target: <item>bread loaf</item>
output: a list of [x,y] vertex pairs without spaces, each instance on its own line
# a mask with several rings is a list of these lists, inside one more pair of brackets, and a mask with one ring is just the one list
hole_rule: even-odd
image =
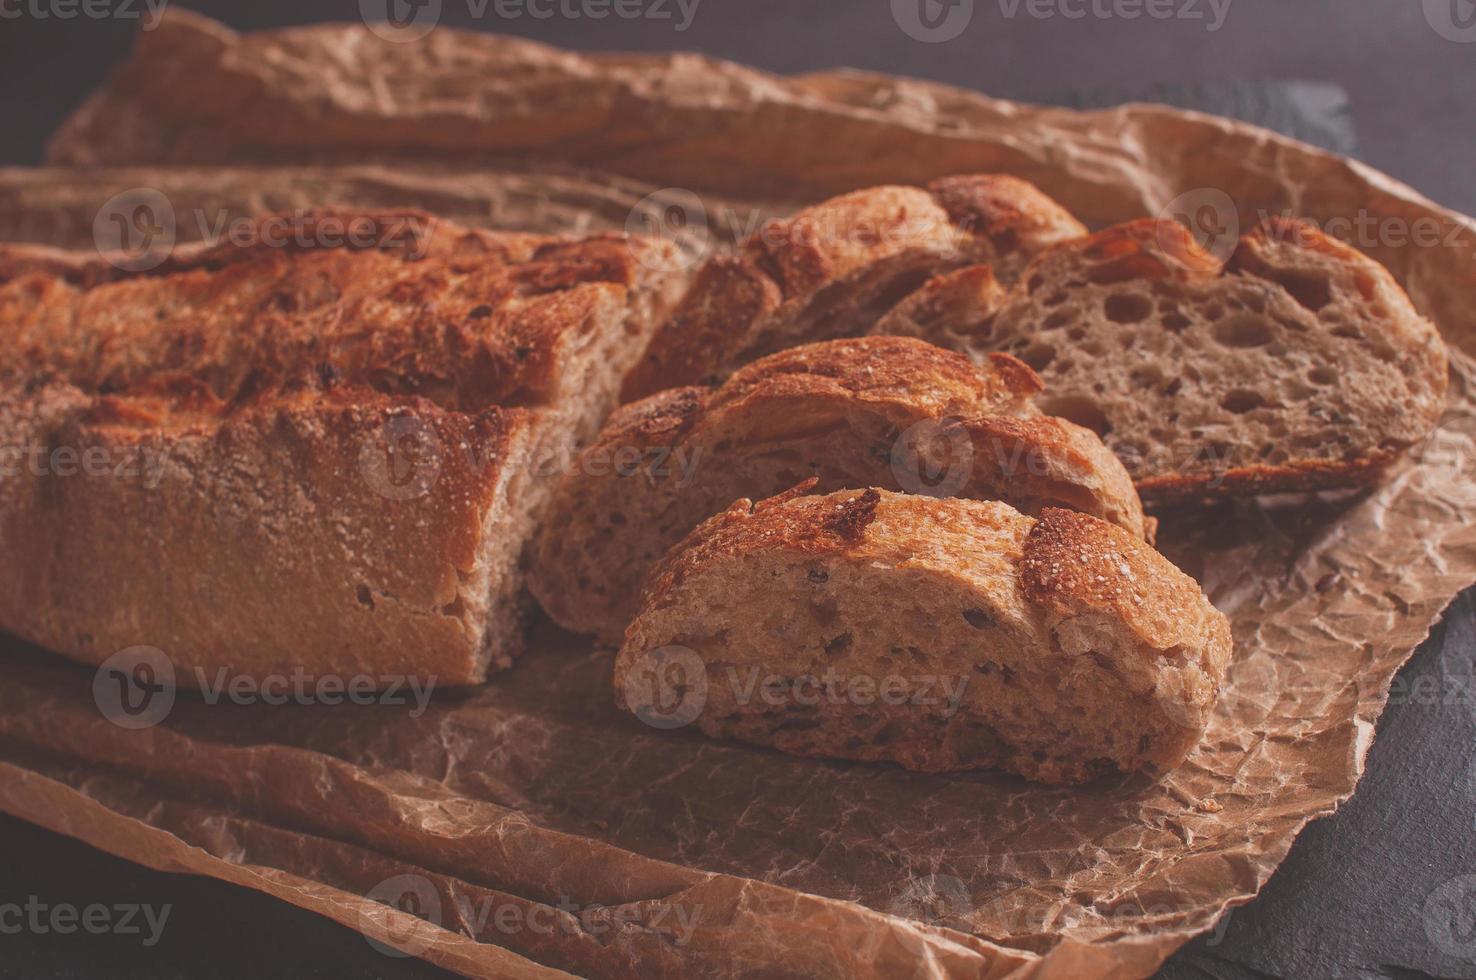
[[97,261],[37,261],[22,251],[0,260],[0,429],[8,452],[0,485],[0,546],[9,558],[0,574],[0,628],[83,661],[98,663],[121,648],[144,644],[163,650],[186,685],[205,671],[259,677],[300,669],[315,673],[416,676],[447,684],[475,683],[518,651],[519,558],[551,481],[537,470],[593,431],[613,403],[619,379],[668,302],[669,283],[640,258],[660,243],[606,236],[575,240],[471,232],[421,215],[417,240],[390,239],[382,216],[369,216],[370,241],[328,246],[326,230],[356,217],[324,213],[297,220],[297,237],[275,246],[265,234],[248,243],[188,249],[149,273],[126,274]]
[[923,772],[996,767],[1047,783],[1077,783],[1110,774],[1176,766],[1200,738],[1225,675],[1231,650],[1228,624],[1192,581],[1130,532],[1087,515],[1052,508],[1031,519],[1003,503],[903,495],[870,489],[815,496],[785,495],[755,506],[745,499],[702,525],[659,564],[616,660],[615,691],[622,705],[658,728],[691,723],[708,736],[738,739],[796,754],[895,763]]
[[912,339],[875,337],[822,342],[771,355],[742,368],[717,389],[681,387],[621,408],[557,488],[532,553],[529,588],[559,625],[616,644],[637,609],[640,585],[652,565],[695,526],[741,497],[766,498],[814,475],[823,491],[870,486],[920,493],[1006,500],[1029,514],[1048,506],[1075,508],[1119,524],[1138,537],[1144,536],[1144,516],[1126,471],[1093,434],[1071,423],[1039,414],[1031,399],[1041,390],[1038,376],[1019,361],[1002,353],[973,366],[966,357]]

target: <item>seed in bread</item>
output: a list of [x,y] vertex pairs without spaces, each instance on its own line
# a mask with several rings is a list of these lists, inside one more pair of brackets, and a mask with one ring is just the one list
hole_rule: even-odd
[[672,705],[658,703],[668,660],[684,670],[676,716],[710,736],[737,739],[800,755],[892,762],[923,772],[997,767],[1046,783],[1072,784],[1115,773],[1173,768],[1197,744],[1213,709],[1231,654],[1229,626],[1194,582],[1133,534],[1090,516],[1053,508],[1032,519],[999,502],[929,498],[870,489],[813,496],[790,494],[756,505],[744,500],[700,526],[658,565],[615,663],[615,694],[624,707],[655,723],[674,714]]
[[740,497],[765,498],[816,475],[823,491],[873,485],[919,493],[1005,500],[1031,514],[1049,506],[1074,508],[1117,523],[1141,538],[1145,533],[1142,509],[1123,467],[1091,432],[1063,420],[1040,415],[1032,403],[1041,386],[1033,371],[1009,355],[995,355],[976,367],[966,357],[913,339],[874,337],[821,342],[772,355],[742,368],[717,389],[681,388],[622,407],[557,488],[532,552],[529,588],[553,619],[566,628],[616,644],[638,607],[639,587],[650,567],[690,530]]

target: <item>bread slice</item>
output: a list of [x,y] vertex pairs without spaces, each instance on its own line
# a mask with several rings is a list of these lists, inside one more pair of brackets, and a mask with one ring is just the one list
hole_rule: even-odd
[[1008,355],[995,355],[976,368],[963,356],[906,338],[865,338],[822,342],[769,356],[739,370],[719,389],[677,388],[621,408],[558,487],[533,550],[528,586],[541,605],[560,626],[616,644],[638,608],[640,585],[655,562],[698,524],[742,497],[767,498],[815,475],[823,491],[874,485],[924,494],[1003,499],[1032,514],[1047,506],[1072,507],[1119,523],[1136,536],[1144,536],[1143,511],[1124,469],[1092,433],[1063,420],[1039,415],[1031,400],[1041,387],[1033,371]]
[[987,269],[961,270],[927,285],[877,324],[878,332],[905,333],[976,355],[1012,351],[1043,374],[1049,394],[1041,407],[1095,430],[1124,462],[1146,500],[1352,486],[1373,481],[1402,452],[1428,434],[1444,409],[1448,355],[1438,334],[1383,267],[1305,223],[1273,218],[1243,238],[1224,264],[1199,247],[1184,227],[1172,221],[1133,221],[1039,254],[1011,292],[992,284]]
[[998,767],[1046,783],[1078,783],[1109,774],[1176,766],[1200,739],[1214,706],[1232,652],[1229,627],[1193,581],[1128,531],[1086,515],[1051,508],[1032,519],[999,502],[930,498],[869,489],[814,496],[785,495],[755,506],[745,499],[704,524],[667,556],[656,571],[616,660],[615,687],[620,704],[657,728],[693,723],[708,736],[734,738],[796,754],[873,761],[888,760],[921,772]]
[[641,256],[662,244],[607,236],[576,240],[471,232],[425,218],[426,242],[409,250],[381,238],[360,247],[244,244],[175,256],[170,267],[130,276],[86,262],[0,264],[14,272],[0,288],[0,429],[12,451],[0,489],[0,629],[92,664],[135,644],[158,647],[172,660],[182,685],[216,673],[262,678],[285,673],[417,677],[464,685],[509,662],[519,649],[520,556],[553,481],[538,473],[594,432],[614,401],[619,377],[668,301],[669,286]]
[[667,388],[720,382],[741,364],[784,348],[832,338],[860,335],[892,306],[937,273],[962,265],[988,263],[1002,281],[1012,281],[1028,258],[1049,245],[1085,234],[1085,229],[1061,207],[1028,182],[1002,175],[974,175],[943,178],[923,189],[891,185],[858,191],[813,206],[786,220],[770,222],[744,244],[738,255],[713,258],[700,271],[673,316],[661,327],[640,363],[626,380],[622,396],[627,402]]

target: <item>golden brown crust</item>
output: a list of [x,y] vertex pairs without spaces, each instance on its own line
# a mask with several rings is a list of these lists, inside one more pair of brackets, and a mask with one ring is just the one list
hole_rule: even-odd
[[521,577],[517,561],[551,481],[535,479],[536,466],[592,430],[614,401],[614,388],[664,302],[664,279],[640,259],[661,244],[605,235],[582,239],[473,232],[427,218],[418,237],[399,234],[413,212],[372,213],[354,238],[334,238],[327,223],[344,217],[320,212],[292,219],[285,240],[261,218],[251,241],[185,248],[148,273],[128,274],[98,261],[0,251],[9,280],[0,286],[0,378],[6,384],[0,431],[43,461],[53,449],[158,466],[154,480],[85,478],[26,468],[5,481],[0,546],[15,558],[0,606],[0,627],[90,663],[132,644],[158,645],[183,669],[220,669],[256,676],[300,666],[312,672],[416,675],[445,684],[473,683],[517,652]]
[[1088,230],[1061,206],[1028,181],[1004,174],[977,174],[942,177],[928,185],[937,203],[946,210],[954,224],[988,246],[981,249],[980,260],[1006,264],[1011,279],[1018,270],[1017,265],[1050,244],[1086,234]]
[[[960,414],[1033,412],[1030,401],[1044,387],[1036,372],[1007,353],[991,357],[982,370],[966,356],[911,338],[874,337],[831,341],[797,347],[765,357],[737,371],[713,393],[706,406],[709,411],[741,401],[757,389],[774,392],[776,387],[809,392],[832,388],[869,402],[904,397],[919,404],[927,413],[940,417]],[[785,378],[795,381],[795,386],[784,386]]]
[[1208,630],[1228,648],[1229,636],[1225,619],[1209,605],[1195,581],[1175,568],[1140,539],[1098,519],[1068,510],[1051,509],[1044,511],[1027,538],[1021,562],[1021,581],[1028,599],[1059,617],[1101,614],[1124,623],[1154,651],[1169,652],[1187,645],[1201,645]]
[[439,222],[420,226],[420,238],[397,231],[402,214],[370,225],[385,232],[386,248],[304,247],[295,236],[283,247],[269,247],[260,236],[241,249],[226,243],[178,261],[172,274],[135,275],[82,288],[60,280],[26,276],[0,288],[0,320],[14,325],[0,355],[0,375],[60,377],[88,391],[128,391],[161,374],[193,376],[229,404],[250,384],[300,386],[316,374],[332,373],[341,383],[430,398],[443,406],[473,412],[489,406],[537,406],[555,401],[561,361],[592,321],[620,314],[641,267],[622,239],[602,237],[576,242],[474,233]]
[[661,328],[641,363],[626,380],[621,397],[630,401],[666,387],[717,383],[743,363],[790,346],[863,333],[931,276],[963,264],[993,263],[1001,274],[1012,274],[1035,251],[1085,230],[1058,206],[1026,182],[1007,177],[982,175],[941,179],[928,190],[891,186],[871,188],[822,202],[786,220],[769,222],[743,245],[739,258],[716,258],[700,271],[674,317]]

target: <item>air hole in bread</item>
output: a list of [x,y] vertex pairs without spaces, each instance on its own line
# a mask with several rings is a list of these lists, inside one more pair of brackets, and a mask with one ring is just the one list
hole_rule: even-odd
[[853,641],[853,635],[849,632],[838,635],[824,644],[824,650],[827,655],[835,656],[844,653],[851,645]]
[[1163,327],[1173,333],[1179,333],[1186,329],[1190,326],[1191,322],[1187,317],[1180,313],[1174,312],[1163,314],[1161,321]]
[[1058,311],[1046,317],[1041,326],[1041,330],[1054,330],[1064,326],[1072,321],[1072,314],[1067,311]]
[[994,619],[989,613],[982,609],[976,608],[969,608],[962,611],[963,617],[969,625],[976,629],[988,629],[994,626]]
[[1111,425],[1102,409],[1091,399],[1080,396],[1059,396],[1043,400],[1040,405],[1044,414],[1058,416],[1096,432],[1100,438],[1111,431]]
[[1211,329],[1212,335],[1216,341],[1225,346],[1237,348],[1248,348],[1265,346],[1272,341],[1272,332],[1270,326],[1261,317],[1246,315],[1237,315],[1217,321]]
[[1031,277],[1027,284],[1027,291],[1031,293],[1035,292],[1043,285],[1044,281],[1043,276],[1036,274]]
[[1335,384],[1338,380],[1337,375],[1332,369],[1324,366],[1319,366],[1311,368],[1307,375],[1309,381],[1315,385],[1326,386]]
[[375,608],[375,603],[371,589],[366,585],[361,583],[358,587],[356,593],[357,601],[363,606],[371,610]]
[[1148,364],[1135,367],[1130,373],[1130,379],[1134,389],[1149,389],[1154,388],[1163,383],[1164,377],[1162,370],[1156,365]]
[[1107,319],[1117,323],[1137,323],[1146,319],[1152,314],[1153,304],[1148,297],[1133,292],[1109,296],[1105,301],[1104,308]]
[[1070,298],[1070,294],[1064,291],[1057,291],[1049,296],[1043,301],[1042,305],[1048,308],[1056,307],[1064,303]]
[[1025,363],[1038,372],[1044,370],[1056,356],[1056,350],[1053,345],[1042,343],[1034,343],[1019,356]]
[[1246,389],[1233,389],[1222,398],[1221,403],[1222,408],[1234,414],[1243,414],[1265,406],[1267,401],[1257,392]]

